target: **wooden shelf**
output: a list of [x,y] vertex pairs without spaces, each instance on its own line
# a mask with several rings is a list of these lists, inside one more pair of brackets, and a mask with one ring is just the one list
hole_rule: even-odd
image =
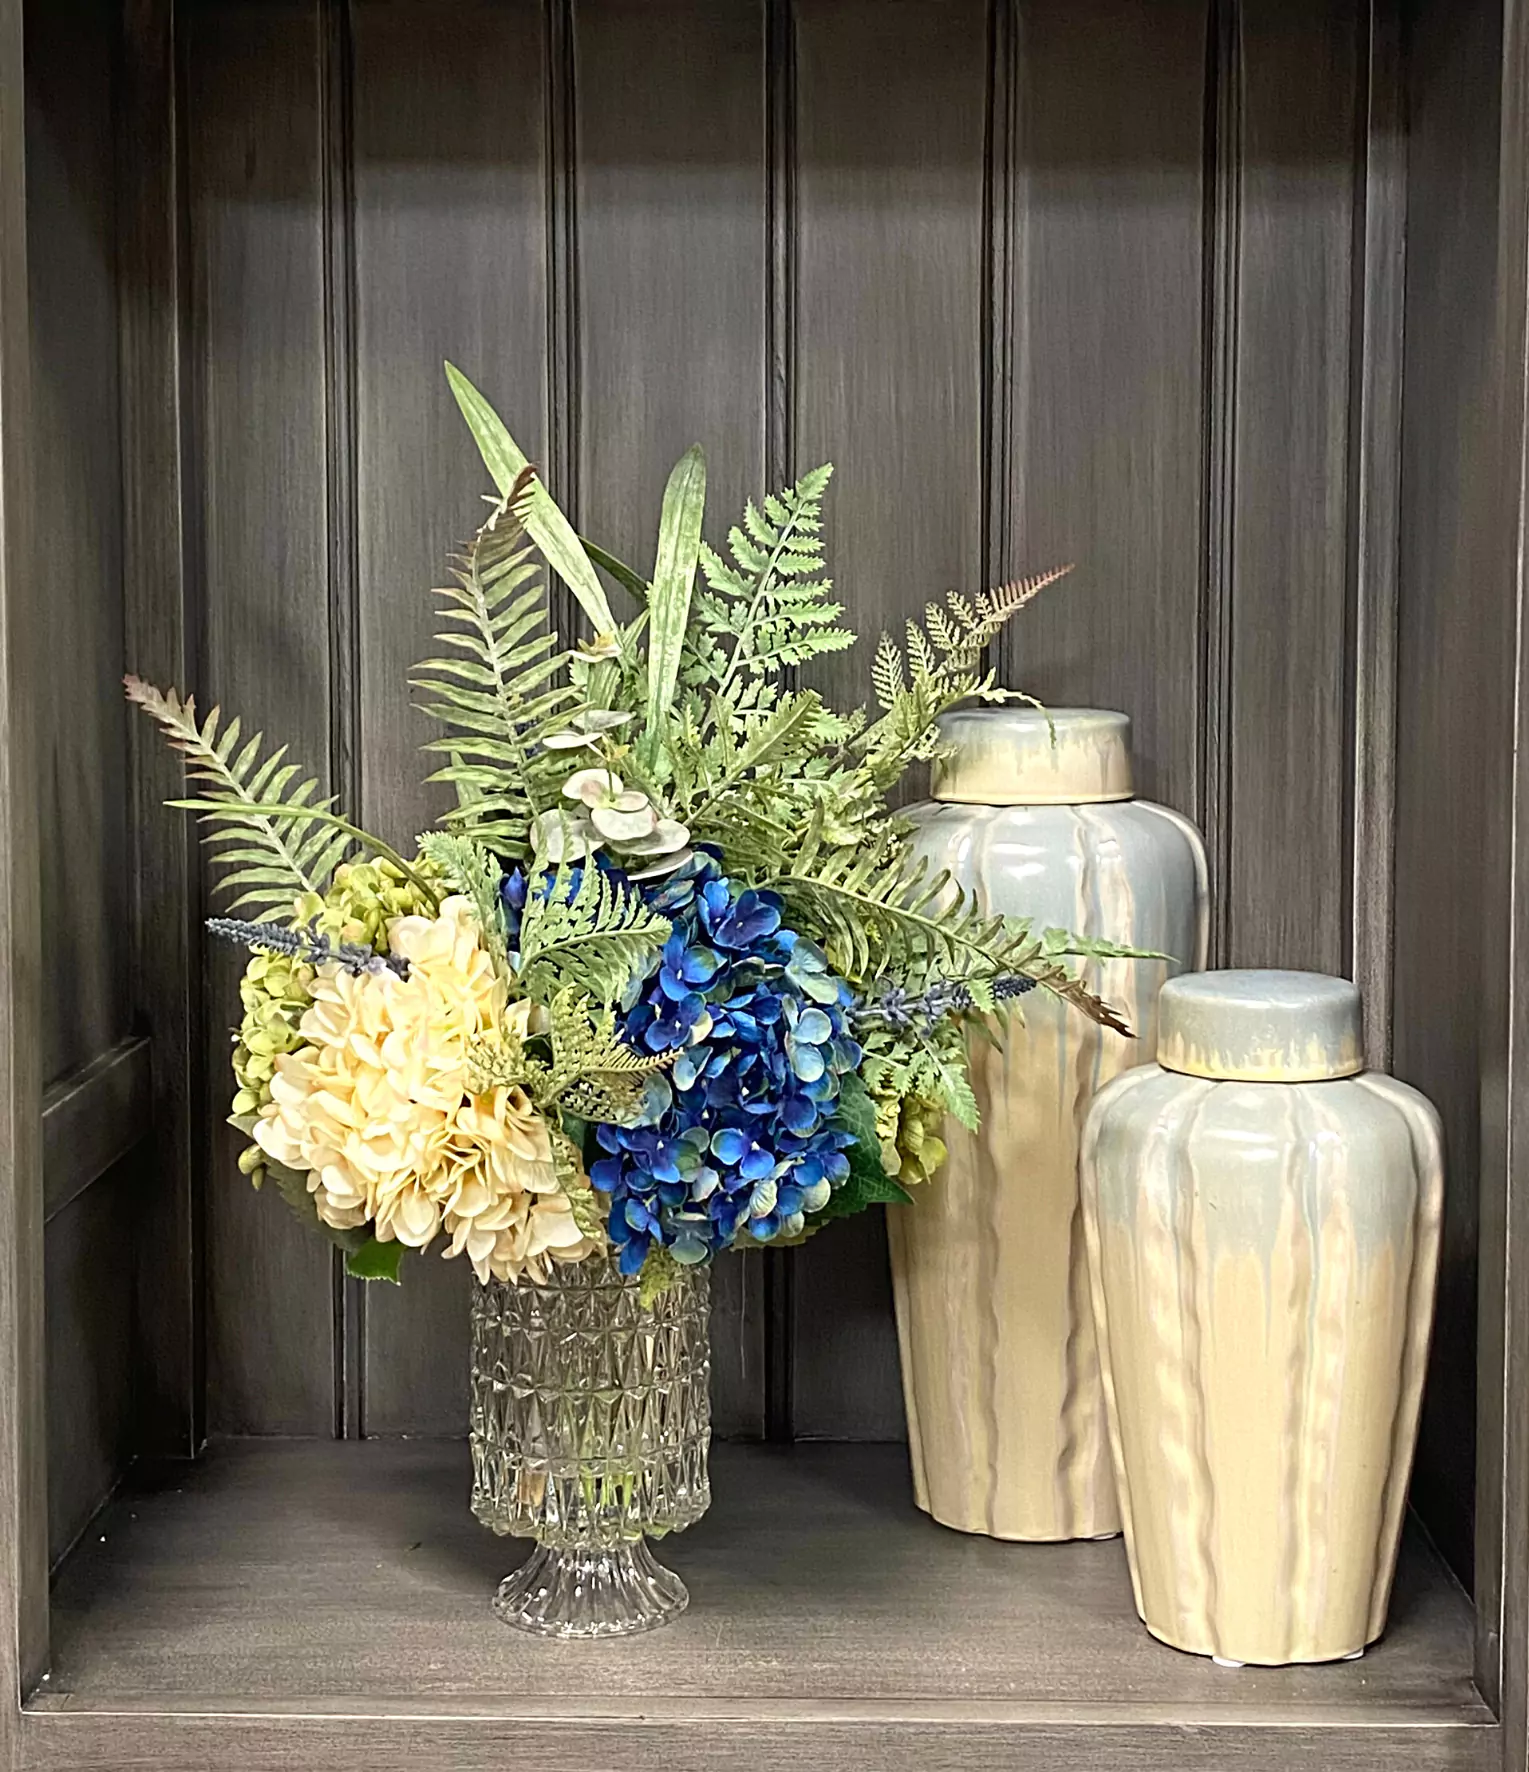
[[1471,1607],[1420,1534],[1408,1540],[1389,1636],[1357,1665],[1232,1673],[1157,1645],[1135,1619],[1121,1544],[1015,1547],[944,1531],[912,1508],[903,1448],[879,1446],[718,1447],[712,1513],[662,1552],[691,1584],[692,1611],[664,1632],[612,1645],[549,1645],[505,1631],[486,1608],[494,1583],[522,1551],[481,1531],[467,1512],[468,1454],[462,1443],[238,1441],[218,1445],[202,1464],[135,1487],[107,1510],[62,1569],[53,1594],[53,1670],[28,1709],[28,1762],[51,1766],[408,1766],[499,1767],[528,1760],[565,1768],[808,1765],[901,1768],[1132,1765],[1145,1768],[1341,1766],[1486,1767],[1501,1746],[1492,1716],[1471,1686]]

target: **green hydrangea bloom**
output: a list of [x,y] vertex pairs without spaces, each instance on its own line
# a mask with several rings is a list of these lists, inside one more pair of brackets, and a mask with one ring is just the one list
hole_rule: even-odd
[[880,1095],[875,1098],[880,1155],[885,1172],[906,1187],[931,1179],[949,1155],[941,1134],[945,1114],[941,1104],[912,1092],[908,1096]]

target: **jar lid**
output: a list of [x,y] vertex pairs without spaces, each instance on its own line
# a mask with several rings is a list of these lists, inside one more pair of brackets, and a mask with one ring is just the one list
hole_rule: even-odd
[[1033,805],[1099,803],[1131,799],[1130,718],[1119,712],[1079,708],[1040,710],[1022,705],[961,709],[946,714],[938,720],[941,748],[932,770],[932,795],[936,801],[991,805]]
[[1213,1080],[1300,1082],[1348,1077],[1364,1070],[1361,1001],[1357,986],[1348,980],[1315,973],[1275,970],[1224,970],[1178,976],[1165,984],[1159,996],[1157,1062],[1166,1069]]

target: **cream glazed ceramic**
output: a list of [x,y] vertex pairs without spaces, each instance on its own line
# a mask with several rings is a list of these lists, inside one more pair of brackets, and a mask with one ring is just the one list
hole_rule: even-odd
[[934,774],[935,802],[913,809],[916,848],[992,909],[1175,956],[1174,961],[1111,962],[1084,968],[1090,985],[1123,1010],[1136,1040],[1103,1030],[1038,991],[1024,998],[1025,1025],[1012,1027],[999,1046],[974,1045],[972,1080],[983,1118],[979,1136],[949,1124],[945,1173],[887,1216],[917,1505],[948,1526],[1008,1539],[1057,1540],[1108,1535],[1120,1529],[1094,1334],[1077,1185],[1077,1152],[1083,1119],[1094,1092],[1121,1070],[1153,1056],[1157,991],[1178,965],[1203,966],[1208,914],[1204,850],[1196,829],[1172,811],[1131,799],[1129,721],[1120,713],[1054,709],[1055,744],[1045,714],[1004,707],[957,713],[941,722],[945,753]]
[[1138,1609],[1151,1632],[1177,1648],[1236,1663],[1283,1664],[1357,1655],[1384,1627],[1415,1439],[1433,1305],[1443,1188],[1439,1118],[1421,1094],[1382,1075],[1361,1072],[1359,994],[1350,982],[1303,973],[1221,972],[1173,981],[1160,996],[1159,1061],[1118,1079],[1096,1099],[1084,1134],[1082,1180],[1094,1298],[1129,1558]]

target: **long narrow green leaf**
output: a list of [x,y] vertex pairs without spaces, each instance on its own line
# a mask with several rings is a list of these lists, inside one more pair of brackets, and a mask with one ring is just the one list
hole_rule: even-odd
[[592,561],[639,601],[645,603],[652,587],[632,568],[604,549],[593,543],[586,537],[581,537],[581,542]]
[[[574,529],[537,476],[518,510],[525,528],[549,564],[567,584],[598,634],[614,634],[618,627],[593,564]],[[529,462],[490,405],[461,371],[448,362],[445,367],[449,384],[488,469],[502,495],[506,496]]]
[[677,683],[700,547],[706,484],[705,458],[699,445],[693,445],[680,459],[670,474],[663,499],[649,608],[650,622],[648,664],[647,730],[653,740],[665,730]]

